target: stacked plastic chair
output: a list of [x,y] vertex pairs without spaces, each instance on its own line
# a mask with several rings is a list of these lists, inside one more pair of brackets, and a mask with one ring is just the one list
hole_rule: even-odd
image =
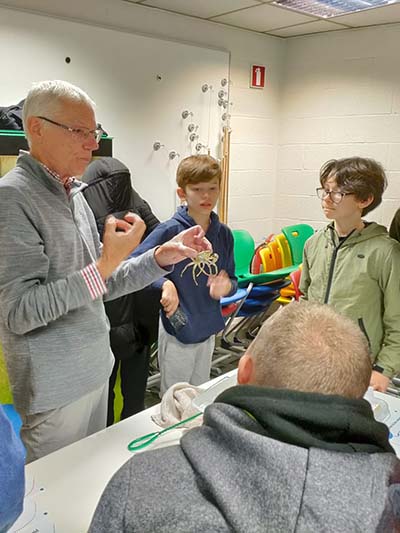
[[[255,325],[259,325],[274,301],[285,303],[299,297],[298,283],[299,277],[297,273],[301,262],[304,243],[313,233],[313,229],[309,226],[304,224],[283,228],[282,234],[276,236],[270,235],[263,244],[255,249],[254,239],[247,230],[233,230],[234,244],[235,272],[238,279],[239,289],[233,296],[221,299],[221,305],[222,313],[226,319],[226,324],[221,339],[221,345],[216,351],[217,358],[213,360],[213,367],[226,358],[229,352],[242,352],[245,346],[239,339],[239,332],[245,331],[245,335],[249,336]],[[235,317],[243,319],[234,324]]]
[[[238,333],[245,328],[249,329],[251,323],[261,315],[265,314],[270,306],[280,295],[279,290],[289,283],[278,276],[272,280],[270,275],[258,274],[252,274],[250,270],[252,260],[254,255],[255,243],[250,233],[245,230],[233,230],[234,244],[235,272],[238,279],[239,290],[233,297],[221,299],[222,313],[227,314],[229,309],[233,311],[226,322],[226,326],[222,335],[221,343],[222,349],[243,351],[244,345],[238,341]],[[231,329],[232,322],[237,317],[243,318]],[[228,333],[231,338],[234,334],[234,341],[228,340]],[[240,300],[236,297],[241,294]],[[236,307],[228,307],[236,304]]]
[[[273,280],[278,275],[285,277],[289,276],[300,268],[304,245],[306,241],[314,232],[313,228],[306,224],[299,224],[282,228],[282,233],[275,236],[269,236],[265,243],[258,247],[252,262],[253,273],[257,273],[257,267],[262,273],[269,274]],[[292,280],[291,285],[281,290],[280,303],[288,303],[294,298],[298,297],[298,283],[296,288]],[[298,278],[295,276],[295,283]]]

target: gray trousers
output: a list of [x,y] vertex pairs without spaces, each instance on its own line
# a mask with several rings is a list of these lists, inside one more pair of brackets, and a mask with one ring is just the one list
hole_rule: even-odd
[[158,348],[158,357],[161,377],[160,396],[162,396],[169,387],[179,382],[187,382],[193,385],[199,385],[209,380],[210,376],[211,361],[215,343],[215,335],[200,343],[184,344],[179,341],[173,336],[167,333],[164,328],[160,318],[159,325]]
[[105,428],[106,424],[108,401],[108,383],[98,389],[65,406],[40,413],[29,415],[22,415],[21,437],[26,449],[26,464],[44,456],[81,439]]

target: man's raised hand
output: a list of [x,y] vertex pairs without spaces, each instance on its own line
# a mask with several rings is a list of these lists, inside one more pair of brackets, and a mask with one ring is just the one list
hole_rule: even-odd
[[138,215],[131,213],[127,213],[123,219],[118,219],[111,215],[106,220],[104,228],[102,254],[97,262],[97,266],[101,276],[105,279],[109,277],[122,261],[137,247],[141,240],[146,229],[146,225]]

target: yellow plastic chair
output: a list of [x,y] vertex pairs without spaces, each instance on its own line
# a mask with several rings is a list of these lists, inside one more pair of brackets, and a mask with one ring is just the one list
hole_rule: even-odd
[[278,244],[275,239],[268,244],[268,245],[270,249],[272,256],[273,254],[275,265],[276,265],[275,269],[280,269],[283,267],[282,260],[281,252]]
[[258,274],[252,274],[250,271],[251,264],[255,249],[254,239],[247,230],[232,230],[234,242],[235,273],[238,279],[238,284],[240,288],[247,287],[251,283],[256,285],[263,284],[279,280],[287,276],[290,272],[282,272],[282,269],[275,270],[274,272],[266,272]]
[[278,269],[278,268],[275,261],[275,255],[272,251],[269,243],[268,245],[263,248],[259,250],[259,255],[261,259],[262,264],[262,268],[264,273],[274,271]]
[[290,247],[288,242],[285,236],[284,236],[283,233],[276,235],[274,240],[275,240],[278,246],[280,253],[282,261],[282,267],[287,267],[293,265],[293,262]]

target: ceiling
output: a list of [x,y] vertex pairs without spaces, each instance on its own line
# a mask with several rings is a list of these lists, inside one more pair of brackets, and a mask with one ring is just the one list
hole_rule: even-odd
[[272,0],[125,0],[123,1],[181,14],[245,29],[284,38],[302,35],[340,30],[400,22],[400,3],[393,3],[379,8],[369,9],[360,12],[332,17],[328,19],[313,15],[309,15],[274,5]]

